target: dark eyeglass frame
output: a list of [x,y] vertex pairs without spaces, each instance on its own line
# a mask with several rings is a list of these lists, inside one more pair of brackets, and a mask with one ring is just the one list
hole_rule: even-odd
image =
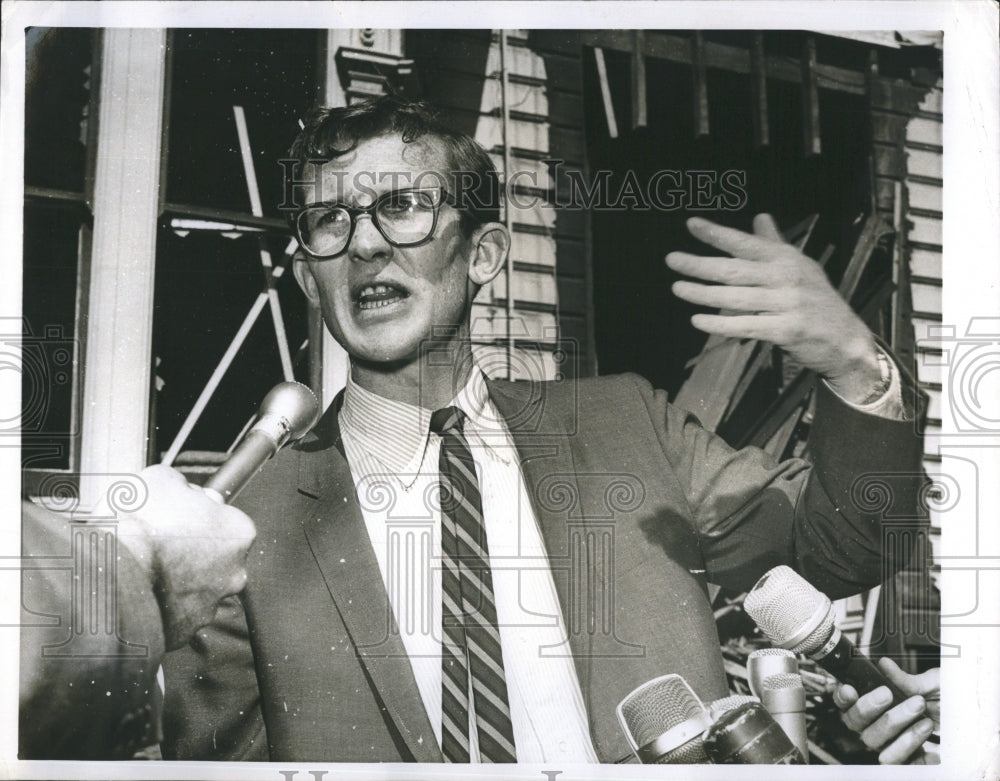
[[[315,260],[326,260],[338,257],[347,251],[354,234],[358,217],[364,214],[368,215],[381,236],[393,247],[406,247],[417,246],[424,243],[435,235],[440,208],[445,204],[458,208],[455,200],[443,185],[423,188],[406,188],[388,191],[378,196],[368,207],[353,207],[339,202],[310,204],[302,209],[294,216],[294,227],[297,241],[302,250]],[[398,241],[389,237],[380,223],[377,211],[380,205],[392,198],[408,192],[435,192],[440,193],[438,200],[431,208],[432,216],[431,226],[426,236],[416,241]],[[310,211],[321,208],[326,210],[341,209],[349,215],[350,227],[343,247],[335,253],[322,255],[310,251],[303,238],[300,225],[302,217]]]

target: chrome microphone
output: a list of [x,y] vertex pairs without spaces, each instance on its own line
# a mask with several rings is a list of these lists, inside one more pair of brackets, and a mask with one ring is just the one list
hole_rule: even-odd
[[797,674],[799,670],[796,655],[787,649],[779,648],[763,648],[751,652],[747,661],[747,671],[748,681],[752,694],[760,699],[764,680],[772,675],[783,674]]
[[804,764],[804,757],[781,727],[768,712],[757,698],[743,695],[733,695],[713,702],[708,708],[713,722],[703,735],[703,748],[710,760],[718,764]]
[[882,674],[871,661],[857,650],[835,625],[831,600],[789,567],[781,565],[766,572],[744,599],[744,610],[774,644],[790,651],[803,654],[813,659],[840,681],[854,687],[860,696],[885,685],[893,695],[894,705],[904,701],[907,697]]
[[204,485],[205,492],[221,503],[228,503],[242,490],[256,472],[283,446],[304,436],[318,421],[321,411],[320,405],[314,393],[305,385],[295,382],[284,382],[274,387],[261,402],[258,419],[229,457]]
[[796,673],[779,673],[765,678],[760,696],[761,702],[774,719],[779,724],[808,763],[809,752],[805,718],[806,698],[801,676]]
[[711,724],[710,716],[699,698],[681,676],[673,674],[656,678],[638,687],[623,699],[617,708],[617,715],[633,751],[642,764],[697,764],[709,762],[702,745],[702,734]]

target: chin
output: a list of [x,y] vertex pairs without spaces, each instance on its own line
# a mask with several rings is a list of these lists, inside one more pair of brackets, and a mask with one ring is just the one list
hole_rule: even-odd
[[394,333],[395,329],[388,333],[358,335],[354,339],[338,340],[353,359],[369,364],[384,364],[387,368],[392,365],[404,365],[418,359],[421,340],[414,338],[412,332]]

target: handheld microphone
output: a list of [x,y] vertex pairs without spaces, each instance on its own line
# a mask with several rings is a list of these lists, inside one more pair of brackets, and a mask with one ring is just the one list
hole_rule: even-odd
[[831,601],[792,569],[781,564],[765,573],[747,595],[744,604],[745,611],[771,640],[774,644],[786,649],[809,656],[840,681],[854,687],[860,696],[885,685],[892,693],[894,706],[908,698],[881,673],[873,663],[856,649],[834,624],[834,615]]
[[307,386],[294,382],[283,382],[273,388],[261,402],[258,419],[229,457],[204,485],[204,489],[212,498],[221,503],[228,503],[238,494],[265,462],[287,443],[299,439],[315,425],[321,413],[320,405],[315,395]]
[[701,701],[680,675],[672,674],[654,679],[638,687],[623,699],[617,708],[617,715],[633,751],[642,764],[696,764],[709,762],[702,745],[702,733],[711,725],[711,720]]
[[809,756],[805,717],[806,696],[801,677],[798,673],[780,673],[765,678],[760,696],[762,704],[788,736],[807,762]]
[[757,698],[735,695],[713,702],[709,709],[714,721],[703,736],[703,748],[708,757],[717,764],[804,764],[804,757],[783,730]]
[[799,670],[796,655],[787,649],[779,648],[763,648],[751,652],[747,660],[747,675],[751,693],[760,699],[765,679],[773,675],[782,674],[797,674]]

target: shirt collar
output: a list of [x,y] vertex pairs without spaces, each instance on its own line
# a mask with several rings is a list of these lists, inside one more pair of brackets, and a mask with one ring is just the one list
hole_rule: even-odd
[[[404,483],[412,482],[419,470],[427,445],[432,412],[422,407],[386,398],[365,389],[355,383],[349,374],[339,417],[340,425],[357,444],[377,460],[389,472],[399,476]],[[476,435],[489,447],[498,442],[497,435],[503,436],[506,432],[498,413],[490,401],[485,376],[479,367],[475,365],[468,380],[448,405],[460,408],[467,416],[466,429],[467,435]]]

